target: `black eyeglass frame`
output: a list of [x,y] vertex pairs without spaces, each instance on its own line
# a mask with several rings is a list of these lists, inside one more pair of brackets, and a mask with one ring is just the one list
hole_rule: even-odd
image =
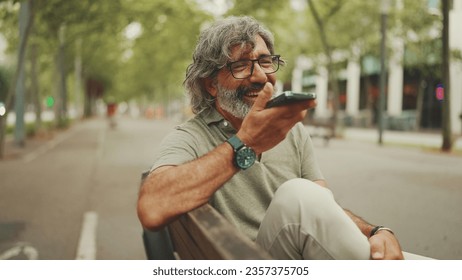
[[[246,79],[251,76],[253,75],[256,61],[262,69],[263,69],[265,74],[271,74],[276,72],[279,70],[280,66],[283,62],[280,57],[282,56],[280,55],[263,55],[256,59],[246,59],[229,62],[226,65],[232,76],[236,79]],[[236,77],[234,72],[233,71],[232,65],[236,63],[241,63],[244,62],[250,62],[252,63],[249,74],[244,77]],[[278,66],[273,70],[275,71],[265,72],[265,68],[261,65],[260,60],[271,56],[271,60],[274,61],[276,58],[277,64],[273,63],[272,64]]]

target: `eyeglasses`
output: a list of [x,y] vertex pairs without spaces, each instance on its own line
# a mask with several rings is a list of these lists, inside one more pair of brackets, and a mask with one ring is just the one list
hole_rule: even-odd
[[280,62],[280,55],[264,55],[256,59],[252,59],[254,60],[249,59],[230,62],[226,65],[235,79],[245,79],[249,77],[253,74],[255,62],[257,62],[265,74],[269,74],[274,73],[279,70]]

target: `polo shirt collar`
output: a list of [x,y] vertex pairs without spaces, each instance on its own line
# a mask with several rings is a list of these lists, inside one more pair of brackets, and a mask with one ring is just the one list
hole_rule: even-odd
[[215,125],[216,125],[223,131],[227,133],[233,133],[233,134],[237,132],[230,122],[225,119],[215,108],[211,107],[211,108],[206,109],[200,113],[201,118],[203,119],[208,126]]

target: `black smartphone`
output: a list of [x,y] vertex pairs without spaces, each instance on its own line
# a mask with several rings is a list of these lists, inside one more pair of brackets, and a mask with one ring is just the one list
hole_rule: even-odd
[[300,92],[284,91],[283,93],[273,98],[267,102],[266,107],[267,108],[275,107],[302,101],[314,99],[316,98],[316,94],[313,92]]

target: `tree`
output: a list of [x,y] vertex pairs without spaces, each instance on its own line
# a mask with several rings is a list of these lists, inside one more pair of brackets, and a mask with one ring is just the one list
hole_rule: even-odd
[[330,1],[315,1],[307,0],[308,11],[306,28],[307,38],[311,39],[305,53],[319,66],[325,67],[328,71],[329,98],[332,108],[331,124],[335,127],[339,123],[338,114],[340,107],[340,92],[338,75],[338,71],[345,69],[348,59],[360,62],[360,56],[369,53],[377,53],[379,39],[378,32],[378,10],[376,2],[366,1],[346,1],[342,0]]
[[[19,45],[19,49],[17,59],[16,71],[13,77],[13,86],[14,84],[17,96],[23,98],[24,94],[24,62],[26,54],[26,48],[28,39],[34,16],[33,7],[33,0],[28,0],[21,3],[21,17],[19,27],[19,38],[20,36]],[[0,158],[3,158],[4,154],[4,147],[6,128],[7,113],[2,117],[0,117]],[[20,138],[24,135],[24,132],[18,130],[25,130],[24,126],[17,125],[16,128],[15,137],[16,143],[22,146],[24,145],[24,139]],[[13,94],[13,87],[11,87],[6,96],[6,107],[8,112]],[[17,110],[17,114],[16,118],[23,121],[23,116],[18,114],[24,114],[24,110]],[[15,107],[24,106],[24,104],[17,104],[20,103],[17,99]]]
[[328,10],[325,16],[321,17],[313,1],[308,0],[309,8],[318,28],[320,40],[322,44],[323,52],[327,61],[327,69],[329,73],[329,82],[330,88],[332,92],[332,104],[333,110],[332,121],[334,128],[334,137],[335,135],[335,127],[337,124],[338,118],[337,118],[339,107],[339,88],[337,78],[337,69],[335,69],[333,58],[333,49],[331,44],[327,37],[326,30],[326,25],[332,17],[336,16],[337,12],[341,9],[344,4],[344,1],[329,2]]
[[[58,77],[56,87],[58,93],[56,96],[58,101],[57,112],[58,123],[65,122],[67,115],[68,92],[67,85],[68,76],[72,69],[71,61],[78,55],[81,60],[83,67],[82,71],[92,73],[91,67],[97,64],[101,71],[105,66],[105,70],[98,73],[103,79],[107,76],[106,72],[114,73],[117,69],[117,60],[114,60],[114,53],[120,50],[119,45],[114,39],[118,40],[118,35],[121,31],[123,22],[121,15],[123,10],[121,1],[86,1],[73,2],[58,0],[50,0],[52,1],[42,2],[40,9],[40,21],[43,27],[41,34],[43,38],[47,38],[49,43],[54,51],[54,61],[56,72]],[[77,55],[76,45],[82,45]],[[107,53],[101,52],[103,48]],[[78,78],[83,73],[78,73]],[[84,97],[89,97],[87,93]],[[106,82],[111,79],[105,79]]]
[[[190,63],[194,46],[202,24],[212,18],[203,12],[192,1],[177,1],[161,0],[159,1],[139,1],[135,4],[131,4],[126,13],[131,16],[131,22],[140,26],[142,30],[138,37],[126,43],[128,45],[125,50],[129,55],[122,63],[121,71],[117,74],[115,95],[122,99],[133,98],[142,98],[160,103],[168,101],[179,96],[183,93],[182,86],[186,67]],[[184,19],[188,19],[187,24]]]
[[[316,24],[306,23],[307,36],[311,41],[305,53],[320,65],[328,65],[329,59],[326,59],[327,63],[317,59],[322,52],[326,58],[326,41],[335,54],[343,54],[343,59],[355,59],[353,48],[359,49],[361,57],[369,56],[376,57],[380,56],[379,8],[376,1],[358,1],[354,0],[344,1],[317,1],[311,0],[307,2],[310,7],[311,18]],[[441,62],[437,54],[440,49],[440,45],[435,43],[435,28],[438,24],[438,17],[430,13],[426,1],[403,0],[394,2],[389,14],[388,33],[390,37],[397,37],[404,41],[407,61],[403,59],[403,66],[411,66],[424,74],[421,79],[441,76],[434,66]],[[344,68],[337,59],[334,63],[334,72],[338,66]],[[388,46],[387,53],[393,55],[394,48]],[[330,79],[330,90],[334,92],[335,86]],[[413,56],[413,60],[408,59],[411,52]],[[329,68],[329,79],[333,77]],[[315,36],[320,39],[314,40]]]
[[444,89],[445,93],[443,103],[443,114],[442,133],[443,141],[441,149],[445,152],[450,152],[452,148],[452,133],[451,129],[450,106],[450,74],[449,65],[450,61],[449,40],[449,0],[442,0],[443,27],[442,34],[442,72]]

